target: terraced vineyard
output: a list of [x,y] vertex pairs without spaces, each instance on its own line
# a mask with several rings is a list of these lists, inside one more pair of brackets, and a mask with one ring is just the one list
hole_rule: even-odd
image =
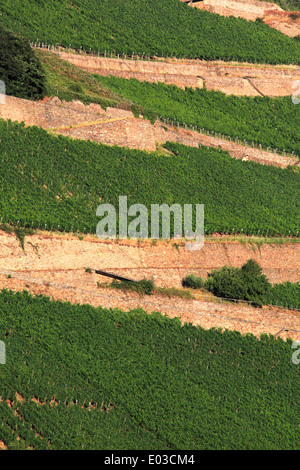
[[128,80],[114,77],[102,77],[94,75],[102,84],[110,88],[113,92],[121,94],[125,98],[141,106],[146,117],[153,119],[159,116],[170,121],[182,123],[215,133],[223,134],[233,138],[239,138],[241,142],[245,141],[260,144],[265,148],[270,147],[282,151],[286,151],[300,155],[300,136],[299,131],[300,107],[295,106],[290,97],[273,98],[265,97],[246,97],[228,96],[221,92],[209,91],[205,89],[188,89],[182,90],[175,86],[142,82],[135,79]]
[[263,63],[296,64],[300,62],[300,43],[267,26],[260,21],[252,22],[239,18],[228,18],[191,8],[178,0],[165,0],[161,2],[154,0],[120,0],[112,2],[108,0],[75,0],[71,3],[67,0],[60,1],[55,0],[50,3],[45,0],[4,0],[1,6],[3,26],[25,35],[30,41],[51,44],[59,43],[64,46],[96,51],[114,51],[120,54],[140,53],[154,56],[195,58],[199,57],[210,60],[220,59]]
[[65,137],[53,137],[37,127],[27,128],[20,124],[1,121],[0,151],[2,156],[1,185],[2,192],[1,203],[2,223],[10,223],[31,228],[50,229],[71,232],[95,233],[99,219],[96,215],[97,206],[104,202],[119,206],[119,196],[128,195],[128,204],[143,203],[151,214],[151,204],[193,204],[194,211],[197,204],[205,204],[205,233],[232,233],[298,236],[299,230],[299,204],[298,191],[299,175],[295,172],[232,159],[226,152],[204,146],[197,149],[170,143],[165,146],[172,153],[172,157],[115,147],[69,139]]
[[7,339],[7,365],[0,368],[1,384],[1,415],[0,438],[11,446],[18,445],[17,436],[36,449],[162,449],[167,450],[190,449],[297,449],[300,435],[298,423],[299,383],[298,368],[291,362],[291,343],[278,338],[264,336],[260,340],[250,335],[244,337],[236,332],[207,331],[189,324],[182,326],[179,320],[172,320],[157,314],[149,315],[140,310],[127,313],[117,310],[108,310],[51,301],[45,297],[34,298],[25,293],[4,292],[0,293],[0,334]]
[[[177,0],[72,0],[3,0],[0,7],[0,80],[4,80],[9,97],[1,97],[0,148],[0,449],[73,450],[169,450],[175,453],[184,450],[299,450],[300,435],[299,418],[299,313],[299,167],[297,159],[284,155],[284,170],[278,160],[252,155],[259,163],[248,160],[246,142],[300,156],[299,109],[291,95],[278,98],[235,96],[205,89],[205,79],[200,77],[202,90],[90,74],[61,60],[57,54],[38,52],[29,43],[56,45],[101,55],[124,55],[124,67],[130,68],[125,56],[149,57],[156,64],[167,57],[248,62],[253,64],[286,64],[276,85],[276,94],[269,87],[268,67],[261,65],[258,79],[270,96],[287,95],[300,66],[300,42],[256,21],[221,16],[193,8]],[[153,204],[190,204],[193,208],[193,231],[197,204],[204,204],[204,228],[210,246],[197,251],[184,250],[184,239],[152,240],[99,240],[95,238],[98,205],[109,202],[118,212],[119,196],[128,196],[128,206],[143,203],[150,217]],[[97,277],[112,265],[115,270],[156,288],[144,293],[134,288],[123,292],[118,285],[103,285]],[[158,115],[161,121],[155,125],[164,140],[155,141],[156,151],[135,150],[113,144],[127,141],[134,128],[140,148],[144,148],[148,130]],[[204,130],[244,143],[238,154],[225,152],[216,140],[205,140]],[[200,275],[205,299],[178,285],[187,274]],[[113,112],[122,120],[121,137],[111,125],[101,134],[97,121],[113,121]],[[227,80],[235,77],[215,66],[215,83],[227,73]],[[193,140],[193,133],[184,127],[202,129],[202,140]],[[170,121],[184,126],[180,132],[168,125]],[[253,300],[255,306],[238,304],[240,299]],[[242,294],[236,299],[230,299],[233,287]],[[221,270],[213,281],[209,268]],[[236,83],[252,79],[242,73]],[[251,89],[262,95],[254,83],[246,82]],[[64,129],[72,138],[56,134]],[[172,218],[170,236],[176,235]],[[286,76],[283,94],[279,88]],[[219,305],[217,295],[226,299]],[[245,263],[242,274],[236,272]]]

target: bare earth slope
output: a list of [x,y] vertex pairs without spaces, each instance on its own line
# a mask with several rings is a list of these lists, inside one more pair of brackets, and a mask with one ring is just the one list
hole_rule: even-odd
[[0,232],[0,288],[19,290],[25,289],[34,294],[43,294],[53,298],[78,303],[84,303],[111,308],[120,308],[126,311],[140,307],[148,312],[159,311],[167,315],[181,317],[183,321],[192,322],[205,328],[218,327],[238,330],[244,334],[250,332],[258,336],[263,333],[277,334],[283,337],[299,338],[300,328],[300,313],[281,308],[273,307],[256,308],[240,303],[236,305],[216,302],[200,297],[195,300],[161,296],[149,296],[141,297],[135,293],[125,293],[102,287],[97,287],[97,282],[107,282],[110,278],[87,272],[85,268],[104,270],[139,280],[145,277],[154,279],[156,285],[166,287],[180,287],[182,278],[192,272],[205,277],[210,270],[225,265],[240,266],[250,258],[257,260],[272,283],[298,280],[300,272],[300,244],[263,245],[259,248],[236,241],[226,241],[221,237],[206,241],[202,250],[189,252],[182,243],[179,249],[175,248],[172,241],[158,241],[155,245],[149,240],[140,243],[136,240],[124,240],[117,242],[99,240],[95,237],[87,236],[81,241],[76,236],[41,232],[25,239],[25,254],[15,236]]

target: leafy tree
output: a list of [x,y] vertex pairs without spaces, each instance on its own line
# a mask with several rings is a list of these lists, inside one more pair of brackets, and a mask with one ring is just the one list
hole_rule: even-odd
[[221,268],[212,272],[209,277],[213,278],[212,279],[211,290],[214,295],[221,297],[235,299],[244,299],[247,290],[243,278],[240,274],[240,269],[235,267],[225,266]]
[[46,78],[40,61],[31,48],[28,40],[19,35],[13,33],[4,29],[0,24],[0,79],[4,81],[6,88],[6,94],[27,99],[36,99],[45,97],[46,83]]
[[241,271],[241,276],[247,289],[245,297],[244,296],[245,300],[249,300],[258,304],[263,304],[267,303],[268,294],[271,288],[271,285],[266,276],[262,272],[262,268],[255,260],[251,259],[246,262],[247,263],[242,266]]
[[215,270],[208,276],[211,278],[210,285],[210,289],[214,295],[226,298],[246,300],[250,301],[257,305],[262,305],[266,303],[268,295],[271,285],[266,276],[262,273],[262,269],[258,263],[255,260],[251,259],[240,268],[225,266],[220,269]]

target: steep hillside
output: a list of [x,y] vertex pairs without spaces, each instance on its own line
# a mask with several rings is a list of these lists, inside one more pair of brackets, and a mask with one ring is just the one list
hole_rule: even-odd
[[158,82],[175,85],[183,89],[187,87],[198,88],[205,88],[209,90],[221,91],[227,95],[250,96],[268,96],[272,97],[283,96],[290,96],[295,90],[294,86],[300,78],[300,67],[296,65],[271,65],[216,61],[211,61],[170,58],[155,60],[148,57],[122,56],[115,54],[109,54],[102,56],[95,54],[76,53],[71,50],[63,49],[57,46],[49,52],[45,46],[36,47],[35,51],[44,63],[55,59],[50,59],[51,55],[57,55],[63,60],[68,62],[85,71],[105,76],[113,75],[124,78],[134,78],[141,81]]
[[[28,125],[36,125],[47,129],[55,128],[61,133],[79,138],[155,151],[156,144],[174,140],[184,144],[221,146],[235,156],[286,167],[297,163],[297,157],[300,153],[298,125],[300,108],[294,105],[290,97],[271,98],[258,96],[258,87],[266,93],[275,89],[284,93],[290,93],[293,81],[300,77],[298,67],[290,66],[283,70],[275,68],[233,66],[172,62],[145,62],[113,59],[91,59],[76,55],[62,54],[68,61],[49,51],[37,50],[37,54],[45,70],[48,98],[37,103],[7,97],[6,106],[0,108],[0,117],[24,122]],[[127,80],[110,77],[101,78],[98,74],[124,74],[130,77],[138,76],[141,81],[153,80],[152,66],[154,71],[160,72],[157,79],[168,82],[174,78],[176,84],[179,76],[172,74],[172,67],[178,72],[182,71],[182,81],[185,85],[202,70],[203,88],[195,90],[159,84],[141,83],[135,79]],[[247,82],[255,97],[230,96],[207,89],[211,83],[211,78],[215,76],[215,86],[223,89],[226,84],[233,88],[239,73],[241,82]],[[67,61],[77,62],[78,57],[82,68],[89,65],[97,74],[87,73]],[[163,121],[161,125],[153,126],[147,120],[137,119],[133,121],[134,115]],[[251,79],[242,78],[247,73],[253,75]],[[60,99],[48,99],[54,95]]]
[[172,153],[163,146],[168,142],[174,142],[193,147],[206,146],[224,150],[234,158],[253,161],[262,164],[275,166],[283,168],[289,168],[295,172],[299,171],[299,159],[295,154],[291,154],[274,149],[265,149],[258,143],[241,141],[237,138],[232,138],[222,134],[181,124],[162,118],[153,123],[141,116],[137,117],[129,110],[108,107],[105,111],[100,105],[95,104],[85,105],[79,101],[66,102],[54,97],[37,102],[6,96],[6,106],[0,108],[0,117],[7,120],[25,122],[26,126],[39,126],[53,134],[61,134],[75,139],[88,140],[112,146],[116,145],[132,149],[151,151],[156,151],[164,156]]
[[282,97],[274,99],[267,97],[245,97],[227,96],[223,93],[204,89],[187,89],[183,90],[171,85],[143,83],[135,79],[125,79],[113,77],[98,77],[99,82],[108,88],[140,106],[145,116],[153,119],[157,116],[176,122],[184,123],[195,127],[226,135],[232,138],[238,137],[242,141],[254,142],[261,145],[265,148],[270,147],[300,155],[299,136],[300,138],[299,127],[300,107],[293,104],[291,97]]
[[98,205],[104,202],[118,206],[119,196],[128,195],[128,205],[135,203],[144,204],[150,212],[152,204],[193,204],[194,212],[197,204],[205,204],[205,232],[261,234],[297,235],[299,230],[299,175],[288,169],[281,169],[233,159],[225,152],[207,147],[191,148],[169,143],[166,147],[173,157],[123,148],[114,147],[49,135],[46,131],[35,127],[27,128],[23,125],[0,121],[1,183],[2,195],[0,203],[2,222],[31,227],[52,228],[68,231],[79,231],[94,234],[99,219],[95,216]]
[[0,369],[0,406],[2,422],[0,429],[0,441],[10,448],[54,449],[148,449],[181,450],[218,449],[297,449],[299,441],[299,369],[291,362],[292,342],[265,335],[258,339],[251,335],[243,336],[236,332],[202,329],[155,313],[148,315],[140,309],[126,313],[119,310],[109,310],[52,301],[44,296],[32,297],[26,292],[20,293],[5,291],[0,293],[0,337],[5,337],[7,346],[7,364]]
[[[196,464],[197,450],[299,450],[299,336],[300,332],[299,237],[300,225],[299,172],[300,138],[299,127],[300,107],[294,100],[300,76],[300,42],[266,25],[261,18],[255,22],[193,8],[179,0],[2,0],[0,7],[0,79],[6,84],[7,96],[1,96],[0,111],[0,450],[121,450],[172,451],[173,462],[180,450],[192,456],[193,462],[176,459],[178,464]],[[204,244],[186,247],[187,238],[195,238],[195,228],[204,236]],[[110,282],[115,275],[129,277],[128,283]],[[198,205],[204,205],[204,228],[198,226],[203,217]],[[151,286],[146,293],[139,286]]]
[[107,0],[76,0],[72,2],[68,0],[54,0],[50,2],[45,0],[4,0],[1,5],[2,21],[4,26],[16,32],[21,32],[33,42],[41,42],[51,44],[58,43],[67,47],[82,48],[87,50],[114,51],[121,54],[146,54],[154,56],[169,56],[211,59],[219,58],[253,62],[282,63],[300,63],[300,44],[262,23],[233,17],[227,18],[189,7],[178,0],[120,0],[113,1]]
[[79,100],[86,105],[93,103],[98,104],[105,108],[108,106],[116,106],[127,109],[131,107],[132,103],[126,100],[120,95],[113,92],[108,88],[101,84],[96,78],[65,60],[63,60],[56,54],[43,50],[35,49],[35,53],[42,65],[45,75],[45,85],[47,97],[56,96],[65,101]]

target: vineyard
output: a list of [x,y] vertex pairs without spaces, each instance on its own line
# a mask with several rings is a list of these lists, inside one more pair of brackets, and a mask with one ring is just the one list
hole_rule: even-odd
[[133,79],[129,80],[112,76],[104,77],[84,71],[50,52],[37,50],[36,52],[43,65],[46,75],[48,96],[57,96],[64,101],[79,100],[86,104],[95,103],[100,104],[104,109],[108,106],[130,109],[137,115],[141,114],[152,122],[156,120],[179,127],[188,127],[197,131],[214,136],[221,136],[225,139],[262,149],[272,149],[274,153],[300,156],[299,136],[300,137],[298,124],[300,117],[299,107],[294,105],[290,96],[277,98],[236,96],[203,89],[187,89],[183,90],[175,86],[143,82]]
[[120,0],[112,2],[108,0],[75,0],[71,3],[67,0],[60,1],[56,0],[49,2],[45,0],[3,0],[1,6],[1,20],[3,26],[16,32],[21,33],[31,41],[52,44],[58,43],[63,46],[104,52],[113,51],[120,54],[143,54],[162,57],[175,57],[234,60],[243,62],[281,64],[300,64],[300,43],[271,28],[260,21],[253,22],[240,18],[229,17],[227,18],[204,11],[191,8],[178,0]]
[[287,283],[277,284],[273,285],[268,296],[268,302],[274,305],[280,305],[293,306],[296,308],[300,309],[300,283],[295,283],[285,282]]
[[200,132],[202,128],[213,133],[220,134],[237,139],[242,142],[261,144],[263,148],[272,148],[282,151],[286,151],[300,155],[300,132],[299,127],[300,107],[294,105],[290,97],[271,98],[267,97],[240,97],[232,95],[228,96],[218,91],[209,91],[205,89],[187,89],[183,90],[175,86],[143,82],[133,79],[129,80],[115,77],[102,77],[94,75],[102,84],[131,101],[142,107],[145,117],[153,120],[158,116],[174,123],[179,122],[197,128]]
[[299,444],[299,371],[291,359],[292,354],[291,341],[264,335],[259,339],[251,335],[242,336],[237,332],[206,330],[154,313],[150,315],[140,310],[129,313],[51,301],[45,297],[31,297],[27,292],[17,293],[2,291],[0,295],[0,337],[6,341],[7,364],[0,368],[1,384],[0,388],[2,425],[0,429],[0,440],[8,444],[16,443],[17,436],[36,449],[195,449],[297,449]]
[[[221,16],[192,7],[179,0],[2,0],[0,7],[0,87],[4,84],[7,96],[0,94],[4,120],[0,118],[0,450],[170,450],[299,450],[300,377],[298,340],[300,307],[299,260],[300,203],[299,195],[300,107],[291,96],[268,98],[289,93],[300,64],[300,37],[291,38],[257,20]],[[183,63],[195,64],[185,58],[220,62],[205,63],[219,90],[224,76],[236,94],[251,87],[251,97],[213,91],[206,76],[194,68],[195,86],[165,85],[156,78],[163,74],[176,76]],[[198,228],[197,205],[204,205],[204,234],[208,244],[199,251],[185,250],[182,233]],[[101,215],[96,210],[102,204],[110,204],[116,215],[115,240],[96,239]],[[152,205],[171,208],[169,232],[162,214],[159,218],[159,237],[152,235]],[[103,66],[103,59],[115,62],[122,56],[119,66],[131,72],[133,79],[97,75],[112,73]],[[127,209],[139,203],[137,212],[127,210],[126,224],[119,219],[120,196],[127,196]],[[87,61],[89,67],[60,60],[61,47],[68,53]],[[189,218],[182,209],[181,235],[174,212],[187,204],[194,210]],[[132,222],[140,236],[137,240],[120,240]],[[297,0],[275,0],[287,9],[297,7]],[[138,81],[137,63],[143,64],[139,78],[146,76],[158,84]],[[148,216],[148,234],[140,218],[142,204]],[[168,64],[156,74],[147,64]],[[251,81],[256,64],[261,64],[256,83]],[[240,63],[230,69],[219,61]],[[115,75],[126,76],[112,67]]]
[[117,210],[120,195],[128,195],[128,206],[135,203],[144,204],[150,213],[152,204],[192,204],[195,213],[197,204],[205,204],[205,233],[237,233],[263,235],[299,235],[299,175],[290,169],[285,170],[233,159],[225,152],[207,147],[191,148],[171,143],[164,145],[173,157],[139,151],[53,136],[38,127],[26,128],[21,124],[2,121],[0,146],[1,162],[0,186],[2,193],[0,204],[1,222],[27,227],[70,232],[96,233],[96,227],[99,220],[96,216],[96,208],[103,203],[112,203]]

